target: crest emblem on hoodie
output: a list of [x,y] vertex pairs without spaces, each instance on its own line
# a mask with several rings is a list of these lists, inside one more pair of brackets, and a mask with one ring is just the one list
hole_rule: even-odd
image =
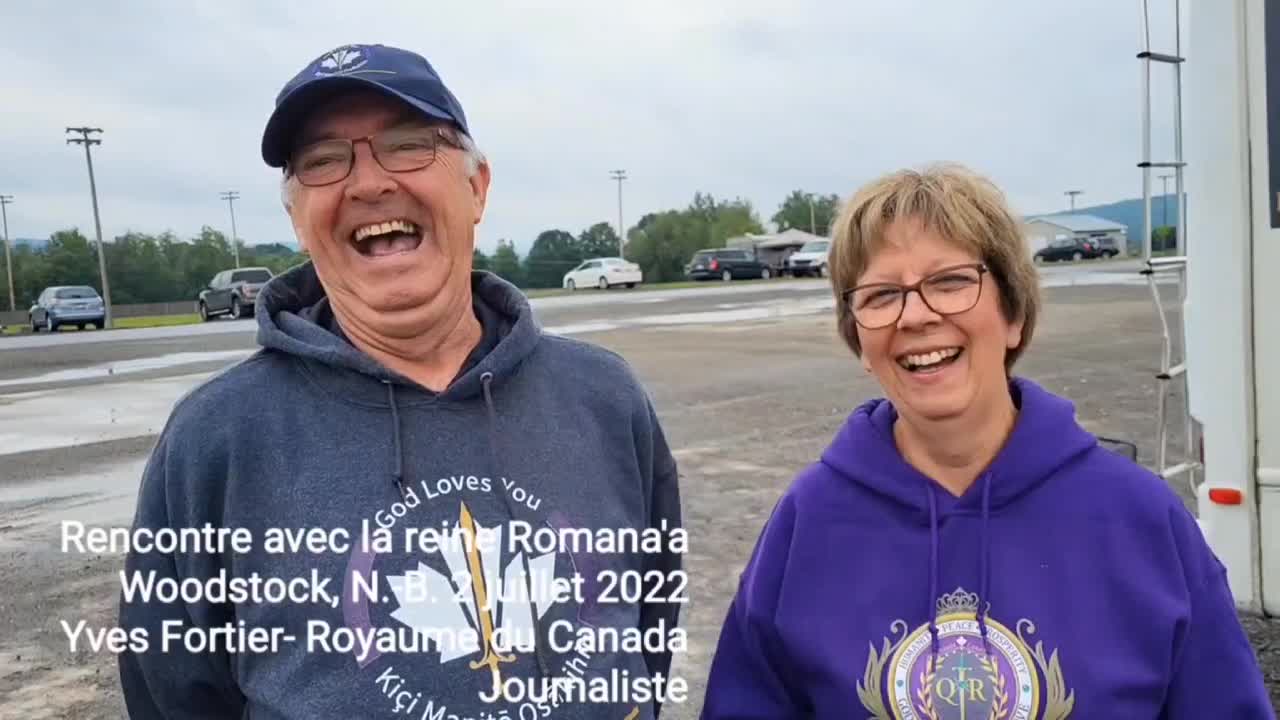
[[[984,614],[981,625],[978,618],[979,597],[960,588],[937,599],[936,646],[928,622],[908,633],[906,622],[897,619],[890,627],[896,641],[886,637],[879,652],[872,644],[863,676],[856,689],[863,706],[877,720],[1058,720],[1068,717],[1074,704],[1074,694],[1067,689],[1055,649],[1047,657],[1043,642],[1030,640],[1037,630],[1029,619],[1018,620],[1016,633]],[[981,630],[985,623],[986,639]]]
[[[417,568],[387,579],[400,607],[390,615],[403,624],[425,634],[444,628],[452,640],[471,634],[472,642],[440,642],[440,663],[445,663],[469,656],[480,656],[469,663],[472,670],[488,671],[492,676],[496,693],[501,684],[503,664],[513,662],[517,652],[534,652],[537,638],[535,627],[553,605],[556,555],[554,551],[527,558],[521,552],[512,557],[499,574],[499,558],[503,527],[485,528],[475,520],[466,504],[461,503],[459,523],[448,534],[449,542],[439,548],[450,573],[449,577],[421,562]],[[486,536],[493,541],[486,543],[470,540]],[[414,592],[415,586],[426,592]]]

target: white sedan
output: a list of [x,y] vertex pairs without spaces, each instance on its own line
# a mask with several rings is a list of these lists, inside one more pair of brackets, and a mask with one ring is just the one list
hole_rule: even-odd
[[637,265],[620,258],[595,258],[586,260],[564,275],[562,287],[571,290],[588,287],[596,287],[600,289],[607,289],[613,286],[622,285],[631,288],[642,282],[643,278],[641,268]]

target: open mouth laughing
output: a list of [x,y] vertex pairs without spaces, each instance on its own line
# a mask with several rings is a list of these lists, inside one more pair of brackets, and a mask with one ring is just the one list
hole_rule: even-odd
[[422,231],[417,224],[405,219],[395,219],[364,225],[356,228],[352,234],[351,241],[354,247],[363,255],[371,257],[383,257],[415,251],[421,244],[423,239]]

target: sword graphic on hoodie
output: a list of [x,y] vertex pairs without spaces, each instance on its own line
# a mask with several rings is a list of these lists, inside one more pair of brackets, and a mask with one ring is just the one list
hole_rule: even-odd
[[474,519],[465,502],[461,504],[459,527],[467,534],[466,553],[478,624],[480,625],[484,654],[482,659],[468,663],[471,669],[476,670],[488,666],[492,674],[494,696],[503,696],[499,663],[512,663],[515,658],[513,654],[503,655],[496,649],[492,607],[489,602],[482,560],[477,543],[477,531]]

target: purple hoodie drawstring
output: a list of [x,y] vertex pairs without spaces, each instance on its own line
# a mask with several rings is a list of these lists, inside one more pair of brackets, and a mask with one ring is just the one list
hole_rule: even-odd
[[[983,484],[980,551],[980,588],[978,598],[977,620],[985,653],[989,658],[992,653],[986,622],[987,604],[990,583],[989,570],[989,557],[990,551],[989,532],[991,475],[988,471],[981,476]],[[937,657],[940,651],[940,643],[936,622],[937,613],[939,536],[936,495],[932,485],[928,485],[930,512],[930,588],[928,613],[931,642],[930,670],[936,671]]]
[[989,583],[989,556],[990,552],[989,531],[989,516],[991,480],[991,475],[988,471],[983,477],[982,529],[981,534],[980,581],[979,604],[977,619],[983,643],[984,651],[989,658],[992,654],[986,624],[986,615],[988,603]]
[[936,619],[937,615],[936,606],[938,594],[938,543],[937,502],[932,485],[927,486],[930,508],[930,587],[929,604],[927,609],[931,639],[930,672],[936,671],[936,662],[940,647],[940,642],[936,625]]

